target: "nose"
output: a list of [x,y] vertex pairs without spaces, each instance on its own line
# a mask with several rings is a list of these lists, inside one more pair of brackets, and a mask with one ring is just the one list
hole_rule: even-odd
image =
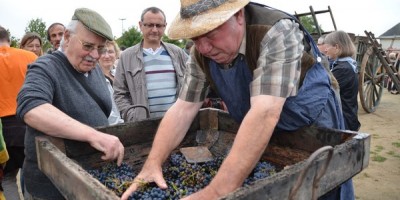
[[92,58],[97,59],[99,59],[101,55],[97,50],[98,49],[93,49],[89,54]]
[[151,27],[151,31],[156,32],[158,32],[158,27],[157,29],[156,25],[154,25]]
[[206,54],[212,50],[212,45],[208,42],[206,38],[198,38],[195,42],[195,46],[198,51],[202,54]]

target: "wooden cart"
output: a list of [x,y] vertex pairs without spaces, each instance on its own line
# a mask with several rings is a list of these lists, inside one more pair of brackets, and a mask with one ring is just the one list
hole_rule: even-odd
[[[258,181],[253,186],[243,187],[223,198],[225,199],[299,199],[314,199],[326,193],[363,170],[369,164],[370,135],[369,134],[312,127],[308,127],[294,132],[288,132],[276,131],[271,140],[261,159],[274,164],[278,169],[276,174]],[[119,198],[86,171],[106,164],[100,158],[101,154],[85,143],[72,142],[50,137],[37,137],[36,144],[39,167],[56,186],[66,199],[117,199]],[[191,126],[180,147],[206,145],[215,156],[225,156],[229,151],[238,129],[239,125],[232,120],[227,113],[214,109],[203,109],[198,114]],[[98,130],[118,136],[126,148],[124,161],[130,164],[135,170],[139,170],[148,155],[160,119],[150,119],[142,121],[100,128]]]
[[[400,91],[400,75],[388,58],[385,52],[375,37],[373,33],[365,31],[366,36],[356,36],[352,33],[348,33],[352,39],[357,50],[356,56],[356,60],[358,64],[359,74],[359,88],[358,88],[361,106],[366,112],[370,113],[375,111],[379,104],[383,93],[385,78],[390,77],[398,91]],[[329,13],[331,18],[335,32],[337,29],[332,10],[329,6],[327,10],[314,11],[313,7],[310,5],[310,12],[298,14],[294,14],[298,18],[311,16],[314,23],[314,27],[316,28],[316,33],[311,33],[311,34],[316,42],[321,35],[331,33],[329,32],[323,32],[320,28],[317,18],[317,14],[322,14]]]
[[375,111],[379,104],[382,96],[386,77],[390,77],[397,90],[400,91],[400,75],[393,64],[389,59],[386,53],[376,39],[373,33],[365,31],[366,37],[358,37],[356,42],[358,49],[357,60],[359,64],[360,68],[359,75],[359,91],[360,101],[363,108],[366,112],[370,113]]

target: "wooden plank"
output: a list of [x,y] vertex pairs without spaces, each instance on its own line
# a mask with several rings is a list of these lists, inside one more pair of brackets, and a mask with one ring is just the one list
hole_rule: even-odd
[[71,160],[55,146],[45,137],[36,137],[36,146],[39,165],[40,170],[47,176],[63,195],[67,199],[85,199],[108,200],[115,200],[120,199],[112,191],[108,190],[105,186],[95,179],[76,163]]

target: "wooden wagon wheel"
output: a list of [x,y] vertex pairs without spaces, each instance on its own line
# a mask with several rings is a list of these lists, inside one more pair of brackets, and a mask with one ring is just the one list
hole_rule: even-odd
[[375,111],[380,102],[383,91],[383,83],[384,79],[385,71],[379,59],[375,54],[372,48],[373,47],[369,47],[365,53],[363,57],[362,62],[360,67],[359,80],[359,93],[361,104],[363,108],[366,112],[370,113]]

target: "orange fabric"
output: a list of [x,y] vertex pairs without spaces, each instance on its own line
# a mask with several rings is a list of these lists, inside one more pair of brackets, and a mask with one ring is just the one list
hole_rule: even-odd
[[38,57],[32,52],[6,46],[0,46],[0,117],[8,116],[16,114],[17,101],[17,97],[18,93],[24,82],[28,64],[34,62]]

